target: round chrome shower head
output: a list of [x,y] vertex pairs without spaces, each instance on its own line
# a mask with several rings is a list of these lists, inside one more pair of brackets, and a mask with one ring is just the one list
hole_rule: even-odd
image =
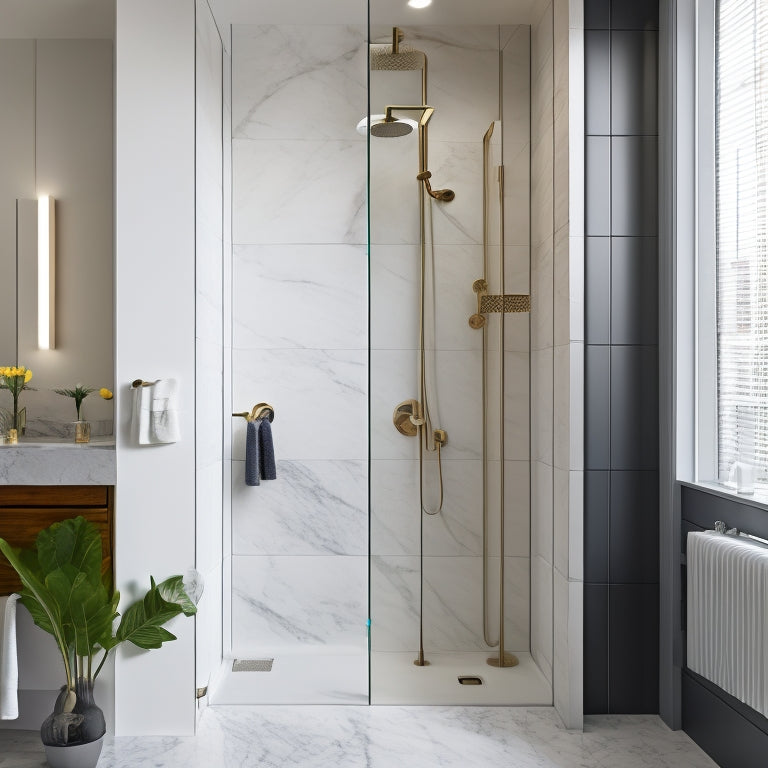
[[405,136],[413,132],[417,125],[416,121],[406,118],[398,118],[393,120],[387,121],[384,114],[371,115],[370,122],[370,129],[368,118],[364,118],[357,124],[357,132],[364,136],[369,130],[372,136],[385,138]]

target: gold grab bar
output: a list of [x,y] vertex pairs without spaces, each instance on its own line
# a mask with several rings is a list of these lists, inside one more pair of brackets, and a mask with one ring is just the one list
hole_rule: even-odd
[[234,417],[241,417],[250,422],[257,421],[263,418],[268,418],[270,422],[274,422],[274,407],[266,402],[255,404],[250,412],[246,411],[231,414]]

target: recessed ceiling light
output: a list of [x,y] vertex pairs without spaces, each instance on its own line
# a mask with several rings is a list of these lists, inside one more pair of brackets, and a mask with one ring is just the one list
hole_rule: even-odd
[[408,0],[408,5],[413,8],[420,9],[427,7],[431,4],[432,0]]

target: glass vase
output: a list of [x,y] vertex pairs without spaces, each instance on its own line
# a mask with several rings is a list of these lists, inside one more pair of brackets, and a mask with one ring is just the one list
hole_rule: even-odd
[[88,421],[80,420],[75,422],[75,443],[90,443],[91,424]]

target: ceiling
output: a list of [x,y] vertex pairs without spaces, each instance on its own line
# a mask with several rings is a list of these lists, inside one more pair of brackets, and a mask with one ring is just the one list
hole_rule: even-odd
[[[436,0],[427,8],[418,10],[407,7],[407,0],[371,0],[371,25],[470,25],[531,23],[536,20],[536,10],[545,4],[545,0]],[[208,0],[221,30],[233,24],[367,24],[367,0],[248,0]]]
[[114,0],[0,0],[0,38],[114,38],[115,4]]

